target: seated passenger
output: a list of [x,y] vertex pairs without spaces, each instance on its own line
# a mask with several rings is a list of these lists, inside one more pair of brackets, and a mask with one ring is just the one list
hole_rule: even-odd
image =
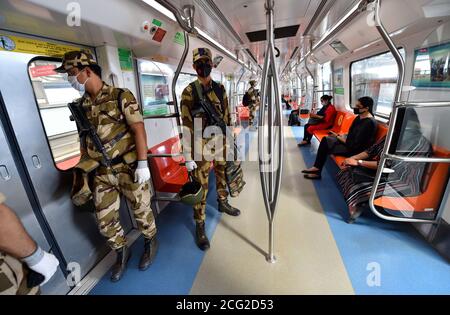
[[286,109],[288,110],[292,109],[292,105],[293,101],[291,100],[289,100],[286,104]]
[[301,124],[299,117],[299,111],[298,109],[296,110],[292,110],[289,116],[288,125],[289,126],[300,126]]
[[355,114],[358,114],[351,126],[348,135],[339,135],[331,131],[330,132],[331,136],[324,137],[320,144],[314,166],[301,172],[305,173],[304,177],[308,179],[321,179],[321,172],[326,160],[327,156],[331,154],[346,156],[348,157],[363,151],[369,147],[374,143],[377,129],[377,123],[372,113],[374,103],[372,98],[368,97],[363,97],[358,100],[354,109]]
[[[337,174],[337,179],[349,208],[350,216],[347,222],[352,223],[361,215],[364,210],[368,208],[368,202],[379,161],[385,144],[385,137],[368,149],[361,153],[346,159],[342,165],[347,167]],[[425,173],[426,163],[411,163],[399,161],[387,161],[385,168],[387,168],[381,179],[377,190],[376,197],[385,196],[412,196],[420,194],[421,181]],[[398,144],[396,147],[396,154],[410,156],[432,156],[432,147],[430,143],[422,134],[419,121],[417,115],[414,110],[408,110],[404,119],[406,124],[402,129]]]
[[287,100],[287,96],[285,96],[284,93],[281,97],[282,101],[285,105],[286,109],[288,109],[289,105],[289,101]]
[[337,111],[331,101],[333,97],[328,95],[323,95],[321,98],[322,109],[316,114],[310,113],[310,119],[304,127],[304,137],[302,142],[297,145],[302,146],[311,144],[311,139],[314,131],[319,130],[329,129],[333,126]]

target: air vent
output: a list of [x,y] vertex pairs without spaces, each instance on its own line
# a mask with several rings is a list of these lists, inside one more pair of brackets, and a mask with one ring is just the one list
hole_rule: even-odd
[[330,42],[330,46],[340,55],[345,53],[349,51],[349,49],[340,41],[335,41],[331,43]]
[[[299,29],[300,25],[292,25],[294,26],[289,26],[285,27],[275,28],[274,35],[275,33],[275,39],[285,38],[292,37],[296,36]],[[250,32],[246,33],[247,36],[250,42],[256,42],[265,41],[266,39],[266,35],[267,31],[265,30],[259,30],[261,31]]]

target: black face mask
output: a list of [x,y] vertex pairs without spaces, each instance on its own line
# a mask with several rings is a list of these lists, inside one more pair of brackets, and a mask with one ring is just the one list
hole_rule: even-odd
[[196,67],[196,71],[199,77],[206,78],[211,74],[212,70],[212,66],[208,63],[199,63]]
[[355,115],[359,115],[359,114],[363,113],[364,108],[353,108],[354,113]]

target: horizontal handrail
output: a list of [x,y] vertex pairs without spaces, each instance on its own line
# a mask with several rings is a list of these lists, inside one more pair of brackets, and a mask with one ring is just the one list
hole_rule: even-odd
[[179,113],[174,113],[172,114],[157,115],[149,116],[145,117],[144,120],[153,119],[157,119],[172,118],[176,118],[180,117]]
[[450,163],[450,158],[446,158],[420,157],[412,157],[402,156],[391,154],[387,154],[385,155],[386,159],[393,160],[408,162],[417,162],[436,163]]
[[450,107],[450,102],[444,102],[446,101],[442,102],[397,102],[395,103],[395,107],[400,108],[425,108],[430,107],[428,108],[443,107]]
[[151,154],[151,153],[146,155],[150,158],[155,158],[172,157],[176,157],[183,156],[183,154],[182,153],[166,154]]

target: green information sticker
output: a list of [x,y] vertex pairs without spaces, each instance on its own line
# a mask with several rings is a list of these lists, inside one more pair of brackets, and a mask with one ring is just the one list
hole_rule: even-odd
[[174,42],[180,45],[184,46],[185,44],[184,34],[182,32],[178,32],[175,34],[174,41]]
[[152,24],[157,25],[155,26],[161,27],[162,26],[162,22],[156,19],[153,19]]
[[340,95],[344,95],[344,88],[335,88],[335,94]]
[[133,61],[131,51],[127,49],[118,48],[118,53],[120,64],[121,70],[126,71],[133,71]]

